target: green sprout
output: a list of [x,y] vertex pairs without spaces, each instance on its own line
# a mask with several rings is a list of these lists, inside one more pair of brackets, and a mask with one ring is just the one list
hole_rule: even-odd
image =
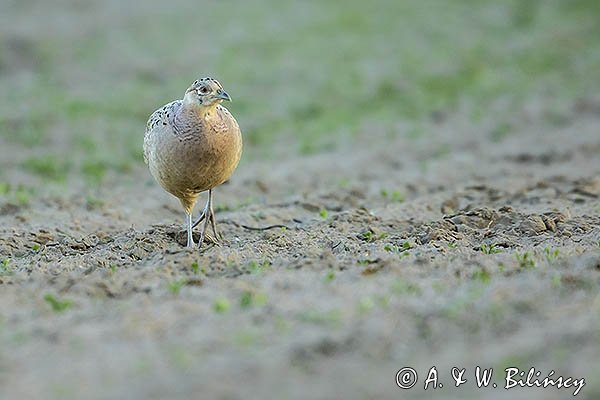
[[391,192],[386,189],[382,189],[380,193],[381,193],[381,195],[385,200],[389,200],[393,202],[397,202],[399,203],[404,201],[405,199],[404,195],[399,191],[398,190],[392,191]]
[[12,269],[9,265],[11,261],[10,258],[5,258],[0,265],[0,275],[8,275],[13,273]]
[[544,253],[546,258],[549,263],[554,263],[552,262],[556,261],[560,253],[560,250],[558,249],[553,249],[549,247],[545,247],[544,249]]
[[369,296],[363,296],[360,300],[358,306],[358,311],[362,313],[366,313],[370,311],[375,307],[375,303],[373,299]]
[[267,297],[265,294],[247,290],[242,293],[240,297],[240,307],[243,309],[247,309],[253,306],[261,306],[265,305],[267,301]]
[[334,280],[336,276],[335,272],[331,270],[329,271],[328,271],[325,277],[325,282],[330,282]]
[[520,267],[528,269],[536,267],[536,263],[531,253],[530,252],[526,252],[524,253],[518,253],[515,255]]
[[491,281],[491,277],[490,273],[486,270],[482,268],[474,273],[472,276],[472,279],[477,280],[485,284],[487,284]]
[[228,311],[230,307],[230,303],[228,299],[224,297],[219,297],[221,298],[216,299],[213,305],[213,307],[214,311],[221,314],[224,313]]
[[74,305],[73,301],[66,299],[60,299],[49,293],[44,296],[44,300],[49,304],[53,311],[58,313],[66,310],[70,308]]
[[496,254],[501,252],[502,251],[498,248],[497,248],[495,244],[488,245],[486,244],[481,244],[480,249],[484,254]]
[[196,261],[191,264],[191,269],[194,274],[198,274],[200,269],[199,266],[198,261],[197,263]]
[[168,283],[168,290],[174,295],[178,295],[183,287],[187,284],[187,280],[185,279],[178,279],[180,280],[175,280]]

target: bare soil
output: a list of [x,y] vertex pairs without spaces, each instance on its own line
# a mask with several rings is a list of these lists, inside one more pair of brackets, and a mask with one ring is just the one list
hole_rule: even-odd
[[[558,399],[572,398],[576,388],[505,387],[506,368],[514,367],[541,380],[548,376],[586,380],[576,399],[600,399],[600,10],[598,0],[496,1],[380,1],[370,8],[365,1],[147,1],[0,1],[0,399]],[[222,245],[186,250],[182,206],[154,182],[142,160],[143,131],[150,112],[181,95],[190,82],[204,76],[215,76],[233,98],[230,108],[242,127],[245,144],[242,162],[230,181],[215,190],[217,222],[224,239]],[[408,366],[419,374],[415,387],[403,390],[396,383],[396,372]],[[489,388],[476,387],[476,366],[494,370]],[[452,367],[465,368],[466,383],[455,388]],[[440,386],[424,390],[425,381],[435,365]]]
[[[93,202],[72,182],[62,193],[42,186],[28,206],[6,198],[0,206],[0,253],[4,261],[0,282],[0,398],[8,399],[153,398],[279,399],[386,398],[570,398],[574,389],[477,389],[472,376],[475,367],[495,368],[494,380],[501,387],[504,367],[512,366],[539,371],[587,379],[579,398],[597,398],[600,394],[600,215],[600,113],[575,109],[566,111],[559,125],[548,123],[539,116],[524,115],[504,140],[493,140],[488,126],[476,126],[456,116],[429,124],[425,137],[409,139],[372,129],[345,139],[330,151],[300,156],[278,145],[269,159],[245,158],[231,181],[216,190],[217,220],[225,242],[220,246],[206,245],[202,252],[184,248],[183,215],[177,200],[158,188],[142,164],[96,188]],[[419,384],[406,392],[395,385],[395,372],[408,365],[419,371]],[[436,365],[445,388],[423,390],[424,377]],[[467,368],[469,383],[454,389],[449,371],[454,366]]]

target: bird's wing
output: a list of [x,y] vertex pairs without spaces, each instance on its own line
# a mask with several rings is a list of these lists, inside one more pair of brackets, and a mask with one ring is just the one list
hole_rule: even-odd
[[147,165],[148,163],[148,158],[150,150],[150,146],[154,136],[158,131],[171,130],[173,129],[173,124],[174,118],[182,103],[182,100],[176,100],[167,104],[153,112],[147,122],[144,139],[144,160]]

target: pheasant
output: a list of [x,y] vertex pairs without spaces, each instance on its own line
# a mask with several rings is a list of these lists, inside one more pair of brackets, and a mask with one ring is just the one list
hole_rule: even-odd
[[[147,123],[144,139],[144,159],[152,175],[162,188],[179,199],[186,214],[187,238],[187,247],[194,247],[192,229],[204,219],[198,245],[202,246],[209,222],[216,240],[219,236],[217,232],[212,199],[213,189],[228,180],[238,165],[242,151],[242,137],[238,123],[228,110],[220,103],[232,100],[217,80],[208,77],[195,81],[186,91],[183,99],[170,102],[152,113]],[[196,222],[192,223],[192,216],[194,207],[200,194],[208,190],[208,198],[202,214]]]

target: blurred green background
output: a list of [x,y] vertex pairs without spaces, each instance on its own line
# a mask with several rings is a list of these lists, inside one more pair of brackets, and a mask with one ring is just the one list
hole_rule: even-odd
[[197,77],[210,76],[218,78],[235,100],[229,106],[243,128],[246,143],[245,158],[276,157],[281,147],[301,155],[333,149],[339,142],[370,131],[410,137],[427,136],[426,123],[459,114],[475,124],[491,120],[498,128],[485,133],[495,142],[510,134],[514,116],[530,105],[547,117],[550,123],[559,123],[561,110],[571,109],[578,100],[598,93],[600,86],[600,2],[595,0],[549,0],[375,1],[368,3],[360,1],[167,1],[127,2],[112,0],[98,2],[69,0],[45,1],[3,0],[0,7],[0,119],[1,191],[27,177],[38,177],[42,183],[79,179],[94,186],[109,174],[116,176],[144,170],[141,147],[146,120],[152,111],[167,102],[182,96],[187,86]]

